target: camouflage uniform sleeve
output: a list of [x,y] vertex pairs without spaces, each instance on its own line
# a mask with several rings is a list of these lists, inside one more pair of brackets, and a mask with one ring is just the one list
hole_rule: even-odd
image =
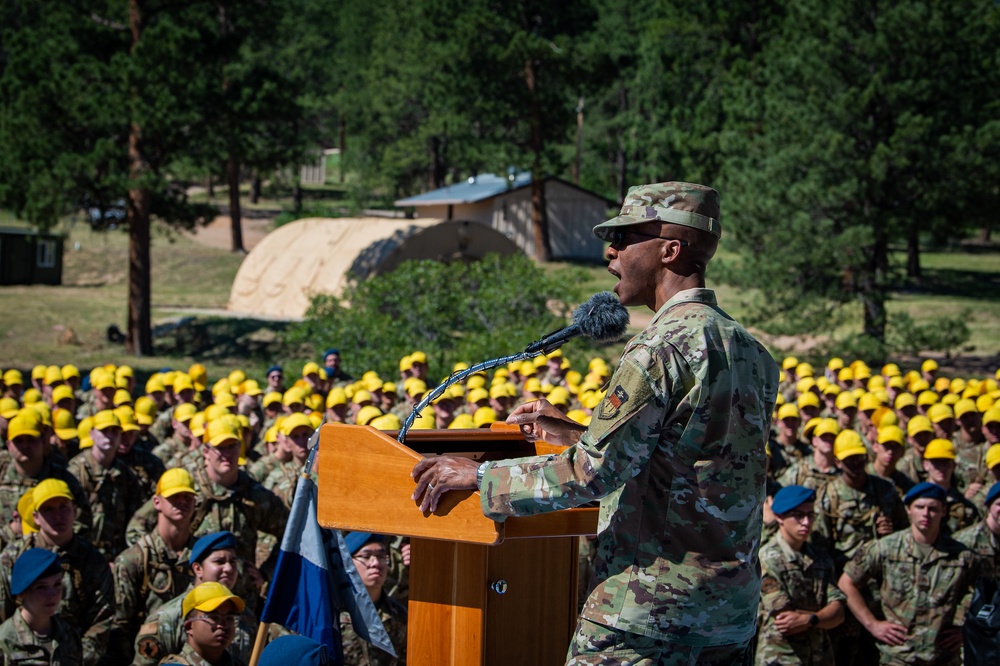
[[254,495],[254,500],[259,510],[257,530],[274,535],[280,542],[289,516],[289,509],[275,493],[254,482],[257,486]]
[[155,528],[157,514],[152,499],[149,499],[134,513],[127,526],[126,531],[126,542],[128,546],[134,545],[142,535],[152,532]]
[[12,572],[13,564],[20,552],[20,545],[17,541],[5,547],[0,555],[0,620],[5,621],[11,617],[16,608],[13,596],[10,591],[10,581]]
[[775,616],[779,613],[793,608],[791,599],[780,580],[780,565],[761,551],[761,571],[762,575],[761,592],[761,611],[764,616]]
[[115,640],[127,643],[124,654],[129,654],[133,636],[134,624],[139,619],[138,610],[140,605],[139,598],[144,573],[142,569],[142,551],[137,547],[133,546],[120,554],[115,560],[113,566],[113,577],[115,585],[115,610],[114,633]]
[[490,519],[501,521],[508,516],[529,515],[577,506],[606,496],[642,471],[659,441],[661,427],[668,408],[664,394],[656,395],[654,389],[669,381],[658,355],[641,346],[631,347],[623,358],[610,382],[611,389],[595,411],[591,424],[578,443],[558,455],[501,461],[488,466],[480,488],[483,512]]
[[68,470],[65,470],[55,478],[60,478],[67,483],[74,498],[77,508],[77,517],[74,528],[77,533],[81,534],[85,534],[90,530],[93,525],[93,519],[91,507],[89,499],[80,482],[76,476]]

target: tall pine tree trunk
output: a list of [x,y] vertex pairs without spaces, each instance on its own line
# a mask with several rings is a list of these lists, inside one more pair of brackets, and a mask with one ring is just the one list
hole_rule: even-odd
[[539,262],[548,262],[551,257],[551,250],[545,198],[545,177],[542,167],[542,155],[544,147],[542,128],[541,110],[538,101],[536,71],[533,60],[529,56],[525,61],[525,80],[529,94],[530,147],[533,155],[531,190],[532,220],[535,254],[535,260]]
[[[129,225],[129,279],[128,302],[128,335],[126,341],[126,351],[137,356],[152,355],[151,321],[150,220],[151,194],[142,181],[149,167],[142,150],[142,133],[140,125],[133,121],[130,125],[128,149],[129,180],[127,220]],[[143,8],[141,0],[129,0],[129,19],[132,41],[130,53],[134,53],[140,42],[143,29]]]
[[887,317],[885,304],[886,300],[886,286],[888,278],[888,239],[881,222],[875,222],[875,238],[867,268],[859,286],[863,310],[863,318],[864,333],[881,342],[885,340]]
[[919,231],[915,225],[911,225],[907,232],[907,254],[906,271],[909,278],[917,280],[921,278],[920,252],[919,243]]
[[252,204],[258,204],[261,195],[262,181],[259,173],[255,173],[252,180],[250,198]]
[[232,245],[231,250],[234,252],[245,253],[243,241],[241,222],[240,194],[239,187],[240,182],[239,175],[240,168],[238,157],[230,152],[226,166],[226,172],[229,195],[229,204],[231,223],[231,237]]

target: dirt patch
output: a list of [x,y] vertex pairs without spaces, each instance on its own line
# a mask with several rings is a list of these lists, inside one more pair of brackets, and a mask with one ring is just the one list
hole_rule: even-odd
[[[220,215],[207,225],[199,228],[189,235],[194,240],[205,245],[222,249],[232,249],[231,218],[227,215]],[[241,222],[244,250],[251,251],[273,228],[273,217],[255,217],[244,217]]]

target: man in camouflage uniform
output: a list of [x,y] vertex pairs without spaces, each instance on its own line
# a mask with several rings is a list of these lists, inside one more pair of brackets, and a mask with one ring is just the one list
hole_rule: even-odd
[[909,419],[906,426],[908,447],[896,468],[916,484],[927,480],[927,476],[923,463],[923,455],[926,447],[934,437],[933,427],[929,419],[923,415],[916,415]]
[[108,409],[95,414],[91,435],[93,445],[85,449],[70,461],[68,471],[78,479],[94,512],[94,525],[83,534],[111,562],[125,547],[125,529],[127,522],[143,501],[143,491],[137,478],[116,456],[122,431],[117,416]]
[[948,534],[953,534],[979,521],[979,509],[963,496],[956,487],[955,472],[957,454],[953,443],[945,439],[934,439],[926,447],[923,456],[923,463],[928,481],[940,486],[946,490],[946,516],[941,528]]
[[779,407],[776,422],[776,427],[772,433],[771,444],[771,451],[772,455],[769,464],[769,477],[777,479],[785,469],[808,457],[810,453],[809,447],[799,439],[799,429],[801,425],[801,419],[799,411],[795,404],[788,403]]
[[[858,552],[845,568],[838,585],[846,595],[850,609],[868,632],[877,638],[881,664],[931,664],[948,666],[960,664],[961,629],[953,625],[964,597],[972,588],[979,567],[975,553],[941,532],[945,511],[946,490],[935,484],[922,482],[910,490],[904,499],[910,520],[910,528],[872,542]],[[861,591],[868,585],[878,589],[879,597],[878,608],[885,619],[881,621],[869,608]]]
[[297,412],[285,418],[282,422],[279,437],[279,448],[288,456],[287,460],[274,468],[262,483],[265,489],[269,490],[279,497],[284,505],[290,509],[294,496],[296,486],[309,453],[308,445],[313,432],[312,423],[306,415]]
[[188,589],[192,580],[189,562],[189,550],[193,543],[190,524],[194,513],[196,496],[191,477],[185,469],[174,469],[164,473],[159,482],[153,500],[158,516],[155,530],[142,536],[136,543],[118,556],[114,563],[116,590],[115,646],[122,658],[131,661],[133,654],[132,646],[135,635],[150,613]]
[[370,644],[355,632],[348,612],[342,611],[339,619],[345,666],[398,666],[406,663],[407,631],[407,609],[383,589],[387,579],[390,556],[383,537],[369,533],[353,532],[345,535],[345,542],[363,583],[371,596],[380,618],[397,653],[396,658]]
[[987,514],[983,520],[954,534],[954,539],[968,547],[982,559],[984,574],[989,576],[996,580],[1000,580],[1000,501],[1000,482],[996,482],[990,488],[986,495],[984,506]]
[[[160,444],[153,450],[153,454],[159,458],[165,465],[178,459],[190,450],[194,437],[189,426],[193,418],[197,412],[197,408],[193,404],[185,403],[185,405],[179,405],[171,411],[169,421],[172,425],[172,435],[159,439]],[[164,413],[160,415],[161,419]]]
[[704,273],[721,237],[718,193],[707,187],[683,183],[664,183],[631,189],[620,216],[595,227],[595,234],[608,242],[609,271],[620,279],[615,289],[623,305],[645,305],[656,313],[648,327],[628,343],[606,393],[586,430],[543,399],[518,407],[508,419],[529,439],[571,445],[562,454],[483,463],[445,456],[421,460],[413,470],[420,509],[434,511],[444,490],[480,488],[484,514],[495,520],[562,509],[601,499],[595,587],[587,601],[568,655],[570,665],[647,659],[660,664],[733,664],[749,661],[760,589],[758,555],[765,482],[765,446],[778,386],[778,369],[772,358],[754,338],[719,308],[713,291],[705,289]]
[[[185,590],[179,595],[158,608],[139,629],[135,639],[135,654],[133,666],[155,666],[168,654],[181,651],[186,640],[183,604],[189,590]],[[237,588],[239,577],[239,564],[235,549],[236,541],[230,532],[218,532],[203,536],[191,547],[190,564],[193,575],[191,585],[192,589],[206,582],[220,583],[230,590]],[[235,637],[230,647],[231,652],[243,662],[249,662],[258,626],[257,620],[250,609],[243,607],[237,623]]]
[[63,597],[59,610],[59,617],[69,624],[82,638],[85,666],[113,663],[106,652],[115,612],[113,577],[104,556],[84,538],[73,532],[76,509],[71,491],[66,483],[55,479],[47,479],[38,484],[33,491],[34,508],[33,517],[39,531],[28,535],[6,547],[0,555],[0,616],[4,621],[15,613],[15,605],[10,586],[11,572],[18,557],[29,548],[44,548],[58,554],[64,570]]
[[241,666],[245,663],[230,651],[236,627],[245,608],[244,601],[220,583],[208,582],[195,587],[182,600],[184,643],[178,650],[164,658],[162,663],[184,666]]
[[779,533],[761,548],[760,555],[762,573],[761,602],[761,618],[756,655],[757,666],[800,664],[816,666],[832,666],[834,662],[831,642],[827,630],[839,625],[844,619],[845,597],[835,584],[836,579],[833,562],[826,553],[809,542],[809,536],[815,517],[815,491],[801,486],[791,486],[778,491],[772,504],[779,526]]
[[869,474],[891,482],[895,487],[900,497],[904,496],[914,484],[912,480],[896,468],[904,453],[905,435],[901,428],[895,425],[888,425],[879,429],[877,436],[871,445],[875,457],[869,464],[866,470]]
[[116,412],[121,423],[122,431],[116,458],[135,475],[139,482],[142,493],[140,504],[150,498],[155,492],[157,482],[165,470],[165,466],[159,458],[152,454],[151,449],[141,448],[137,444],[140,433],[140,427],[132,414]]
[[89,501],[78,480],[63,467],[56,465],[44,456],[37,419],[30,414],[22,413],[11,419],[7,434],[7,455],[0,458],[0,524],[7,525],[13,518],[18,502],[25,493],[43,480],[51,478],[63,481],[71,489],[77,509],[76,531],[83,533],[91,527],[92,519]]

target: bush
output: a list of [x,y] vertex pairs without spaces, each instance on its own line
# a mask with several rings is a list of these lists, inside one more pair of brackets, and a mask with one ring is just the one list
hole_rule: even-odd
[[354,374],[373,369],[385,378],[397,376],[399,359],[417,349],[428,354],[431,378],[445,377],[457,361],[473,363],[522,351],[528,344],[548,332],[566,326],[566,315],[581,300],[580,280],[564,270],[547,274],[527,257],[490,255],[478,262],[446,264],[429,260],[405,262],[391,273],[349,285],[340,299],[329,295],[315,295],[304,322],[292,329],[285,341],[313,347],[317,353],[328,347],[338,347],[344,355],[345,369]]
[[937,317],[918,325],[908,313],[901,313],[890,316],[887,328],[887,344],[895,353],[916,356],[929,351],[942,352],[949,356],[968,343],[971,333],[966,322],[972,317],[972,312],[967,310],[955,317]]

